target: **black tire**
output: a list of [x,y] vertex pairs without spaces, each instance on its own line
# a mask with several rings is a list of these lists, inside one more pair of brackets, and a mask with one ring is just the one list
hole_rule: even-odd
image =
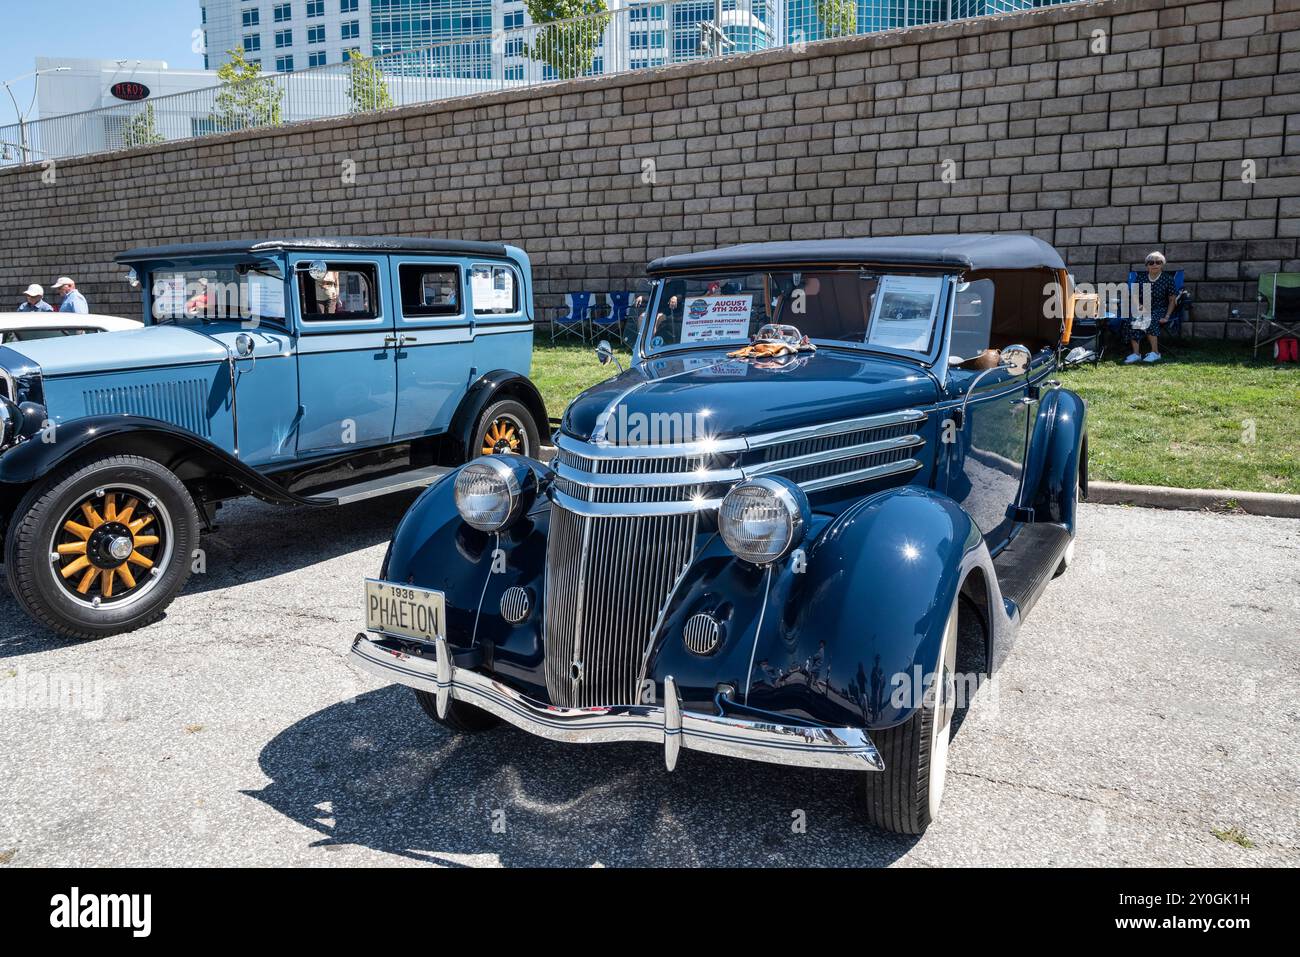
[[[492,403],[481,413],[476,423],[469,455],[470,460],[483,454],[501,454],[511,452],[536,458],[540,449],[540,432],[531,413],[525,405],[513,399],[503,399]],[[509,440],[503,440],[494,436],[494,441],[489,441],[489,432],[495,428],[507,427],[518,435],[517,443],[512,446]]]
[[[79,639],[97,639],[143,627],[160,619],[190,577],[192,553],[199,543],[199,518],[189,491],[173,473],[154,460],[122,454],[75,465],[32,486],[15,509],[5,544],[5,571],[10,591],[26,613],[41,625],[63,636]],[[106,488],[114,498],[120,494],[137,497],[141,515],[151,515],[153,546],[132,546],[132,557],[120,563],[128,571],[108,574],[109,590],[116,587],[115,573],[123,580],[122,590],[108,598],[99,579],[93,582],[101,593],[97,607],[73,594],[66,564],[57,568],[53,559],[54,543],[79,503],[107,499],[97,494]],[[131,567],[144,552],[151,552],[157,564]],[[86,578],[92,578],[93,565],[82,563]],[[70,564],[78,559],[71,554],[59,560]],[[141,540],[135,537],[143,528],[130,534],[131,543]],[[126,488],[125,493],[110,490]]]
[[[907,835],[921,835],[930,824],[937,808],[931,801],[931,762],[936,717],[945,706],[949,709],[944,719],[951,734],[952,685],[945,679],[945,693],[943,699],[927,695],[906,723],[870,735],[885,765],[884,771],[862,772],[854,791],[855,811],[867,822],[884,830]],[[945,639],[940,650],[940,660],[949,673],[955,672],[957,639],[958,604],[955,600],[945,630]],[[943,750],[945,765],[938,770],[941,797],[942,779],[946,769],[946,744]]]
[[490,730],[500,725],[501,719],[481,709],[459,701],[449,701],[447,718],[439,718],[437,714],[436,697],[433,693],[415,689],[415,695],[420,706],[432,720],[458,733],[475,733]]

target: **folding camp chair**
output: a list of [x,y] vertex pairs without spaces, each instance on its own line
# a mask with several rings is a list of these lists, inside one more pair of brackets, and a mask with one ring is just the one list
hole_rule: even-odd
[[622,342],[626,343],[625,327],[631,294],[627,292],[612,292],[604,294],[608,311],[602,310],[599,316],[595,308],[588,314],[592,340],[597,339],[597,327],[607,330],[612,330],[612,334]]
[[[1091,359],[1084,358],[1080,361],[1090,361],[1095,368],[1098,364],[1104,349],[1103,334],[1105,327],[1105,319],[1101,316],[1099,299],[1096,293],[1074,293],[1074,308],[1069,345],[1072,350],[1082,348],[1091,354]],[[1074,278],[1072,274],[1069,281],[1072,289],[1074,285]]]
[[553,318],[551,325],[551,341],[566,333],[574,333],[584,342],[588,341],[586,328],[593,295],[588,292],[571,292],[565,294],[567,309],[565,314]]
[[[1158,337],[1176,336],[1180,334],[1182,324],[1188,314],[1192,302],[1190,294],[1185,288],[1185,276],[1183,270],[1178,270],[1173,273],[1174,285],[1173,306],[1164,329],[1157,329]],[[1104,320],[1106,329],[1112,336],[1117,337],[1122,333],[1124,323],[1133,317],[1127,314],[1122,315],[1111,313]],[[1145,270],[1134,270],[1129,271],[1128,286],[1131,291],[1140,283],[1146,281]]]
[[1256,317],[1244,319],[1253,327],[1254,349],[1254,358],[1258,358],[1259,348],[1272,345],[1276,357],[1279,351],[1278,344],[1287,339],[1300,338],[1300,273],[1271,273],[1260,276],[1258,287],[1258,301],[1260,305]]

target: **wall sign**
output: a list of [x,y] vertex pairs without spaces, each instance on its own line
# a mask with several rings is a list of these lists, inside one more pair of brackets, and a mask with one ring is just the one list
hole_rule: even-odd
[[146,99],[150,94],[149,88],[141,83],[132,81],[118,82],[110,88],[111,95],[118,99],[126,101],[138,101]]

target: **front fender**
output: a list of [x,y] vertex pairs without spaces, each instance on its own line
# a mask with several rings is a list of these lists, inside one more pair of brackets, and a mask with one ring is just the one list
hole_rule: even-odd
[[449,449],[447,461],[459,464],[478,455],[473,449],[475,427],[484,409],[497,399],[510,398],[520,402],[532,413],[542,445],[550,442],[549,420],[544,400],[534,384],[524,375],[508,370],[500,369],[486,373],[474,382],[460,402],[448,430]]
[[[529,514],[501,533],[483,533],[461,520],[453,496],[458,468],[428,487],[409,508],[394,533],[379,574],[385,580],[444,592],[448,641],[458,649],[481,648],[489,656],[484,663],[488,671],[507,680],[522,692],[545,701],[542,632],[546,539],[549,526],[549,505],[542,494]],[[529,590],[532,615],[520,625],[510,625],[500,616],[500,599],[505,590],[515,585]],[[539,462],[521,457],[542,480],[547,469]]]
[[1075,533],[1075,484],[1078,480],[1086,491],[1086,451],[1087,407],[1081,396],[1069,390],[1057,388],[1051,390],[1040,403],[1025,467],[1025,503],[1034,509],[1034,521],[1058,523]]
[[[797,573],[794,556],[767,572],[721,555],[706,557],[699,577],[685,588],[661,638],[652,673],[658,683],[671,673],[691,699],[707,697],[714,682],[735,682],[734,701],[746,708],[840,725],[882,729],[904,722],[920,703],[919,694],[894,695],[903,682],[922,680],[934,669],[948,615],[967,575],[979,567],[996,594],[996,580],[982,535],[970,516],[952,499],[923,487],[907,486],[876,493],[826,523],[806,549],[806,568]],[[706,659],[686,651],[681,636],[685,620],[698,611],[722,608],[728,615],[726,638],[713,657]]]

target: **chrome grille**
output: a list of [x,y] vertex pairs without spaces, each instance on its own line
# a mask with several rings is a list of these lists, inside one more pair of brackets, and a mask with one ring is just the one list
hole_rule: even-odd
[[544,619],[546,683],[552,704],[568,708],[637,704],[641,668],[660,615],[692,559],[697,528],[695,514],[639,516],[580,516],[555,504],[550,513]]
[[526,589],[514,585],[504,592],[500,601],[500,609],[502,617],[508,622],[515,624],[522,622],[528,615],[531,609],[529,593]]
[[[616,474],[630,474],[675,473],[692,471],[702,468],[712,467],[710,460],[716,456],[676,456],[666,457],[649,454],[645,457],[627,458],[601,458],[583,455],[570,450],[558,449],[556,460],[561,464],[593,474],[609,475]],[[653,453],[653,447],[647,447],[647,453]]]
[[752,450],[743,456],[744,466],[751,466],[853,447],[862,444],[900,438],[910,435],[916,429],[912,422],[878,428],[864,429],[797,441],[777,444]]
[[708,655],[714,651],[719,641],[721,627],[719,622],[709,614],[702,613],[692,616],[686,623],[683,630],[683,637],[686,647],[692,652],[698,655]]
[[690,445],[633,447],[592,444],[559,434],[554,489],[572,509],[588,514],[587,505],[633,506],[654,504],[662,511],[715,508],[731,487],[748,478],[765,475],[782,475],[812,491],[908,474],[922,467],[919,455],[925,441],[919,431],[928,416],[919,410],[904,411],[826,423],[795,430]]

